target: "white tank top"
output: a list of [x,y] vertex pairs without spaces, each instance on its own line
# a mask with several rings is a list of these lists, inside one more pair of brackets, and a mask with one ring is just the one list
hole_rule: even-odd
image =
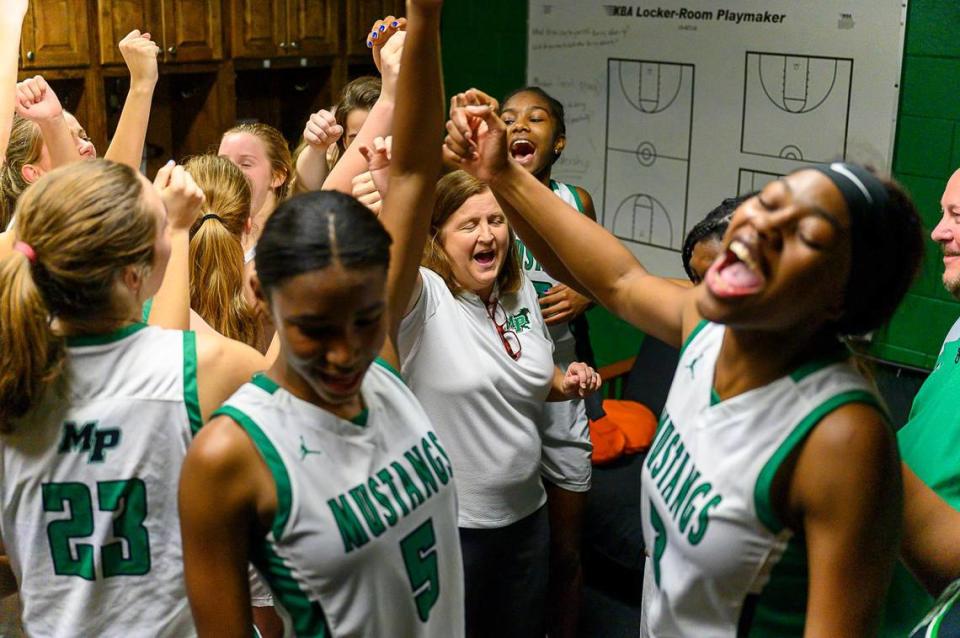
[[177,487],[181,465],[193,433],[201,424],[196,381],[195,334],[135,324],[109,335],[70,339],[65,382],[50,390],[37,409],[18,422],[14,433],[0,437],[0,532],[22,595],[24,631],[30,636],[193,636],[195,631],[185,592],[177,502]]
[[388,636],[454,638],[464,636],[463,570],[457,526],[456,497],[451,464],[423,409],[395,372],[379,362],[371,365],[360,387],[366,410],[356,422],[346,421],[287,392],[266,376],[258,375],[234,394],[216,414],[229,416],[245,430],[269,467],[276,485],[278,506],[272,529],[253,549],[254,563],[271,588],[288,636]]
[[771,483],[782,462],[825,416],[846,403],[861,402],[880,407],[874,392],[842,351],[834,359],[812,362],[767,385],[718,403],[713,387],[714,368],[726,328],[703,321],[691,335],[684,346],[658,430],[642,469],[642,524],[647,556],[643,599],[645,635],[660,637],[695,636],[699,638],[749,636],[784,638],[803,635],[807,593],[807,567],[804,541],[779,521],[771,502]]

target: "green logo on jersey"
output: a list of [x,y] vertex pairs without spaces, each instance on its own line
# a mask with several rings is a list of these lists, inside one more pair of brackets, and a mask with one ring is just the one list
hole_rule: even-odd
[[681,535],[685,535],[690,544],[697,545],[701,542],[709,527],[711,511],[720,505],[723,498],[714,488],[713,484],[704,478],[686,450],[684,443],[669,416],[664,415],[656,434],[645,462],[652,480],[656,481],[655,487],[669,509],[663,515],[674,520]]
[[521,263],[523,270],[528,272],[533,271],[543,271],[542,265],[537,261],[533,254],[523,243],[519,238],[516,238],[515,243],[516,247]]
[[506,323],[506,328],[519,334],[525,330],[529,329],[531,325],[529,317],[530,312],[528,308],[523,308],[516,314],[508,317]]
[[407,450],[402,456],[354,487],[327,502],[343,541],[345,554],[370,542],[370,537],[378,537],[426,501],[450,481],[453,471],[448,456],[434,433],[430,432],[420,442]]
[[320,450],[311,450],[306,447],[305,441],[302,435],[300,437],[300,446],[301,460],[305,459],[310,454],[322,455],[324,453]]
[[121,431],[117,428],[111,428],[98,430],[96,421],[85,422],[79,429],[75,422],[67,421],[64,425],[63,435],[57,452],[61,454],[73,451],[80,451],[89,454],[88,462],[93,463],[103,462],[107,451],[118,446],[121,439]]

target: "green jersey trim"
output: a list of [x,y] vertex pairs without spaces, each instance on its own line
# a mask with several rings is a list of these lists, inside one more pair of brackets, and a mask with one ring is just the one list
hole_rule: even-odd
[[381,357],[377,357],[374,362],[394,375],[398,379],[403,383],[403,379],[400,372],[395,368],[388,362]]
[[682,356],[687,348],[690,344],[695,338],[709,323],[707,320],[701,320],[694,328],[685,340],[681,348],[680,352],[680,356]]
[[849,358],[849,352],[841,346],[838,350],[824,356],[808,362],[802,365],[792,372],[790,376],[793,381],[798,383],[807,377],[828,366],[845,360]]
[[275,381],[270,378],[264,373],[258,372],[252,377],[251,382],[254,385],[264,390],[270,394],[274,394],[280,387]]
[[324,612],[319,602],[311,601],[295,579],[290,568],[278,553],[275,546],[265,538],[252,546],[252,561],[268,583],[276,599],[288,613],[293,624],[294,634],[299,637],[308,637],[325,638],[332,635],[326,621]]
[[559,191],[561,187],[567,188],[570,192],[576,204],[577,209],[580,213],[584,213],[584,206],[576,187],[569,184],[557,182],[551,178],[550,183],[551,190],[555,191]]
[[[251,379],[251,383],[256,386],[271,394],[276,393],[281,387],[264,373],[260,372],[255,374]],[[349,420],[350,422],[360,426],[365,426],[369,416],[369,409],[363,408],[361,412],[357,415]],[[387,364],[383,365],[396,374]]]
[[147,327],[146,323],[135,323],[123,327],[110,333],[91,335],[77,335],[68,337],[66,341],[69,347],[80,347],[102,345],[116,342],[134,334]]
[[366,426],[369,418],[369,408],[364,407],[359,414],[348,420],[352,423],[361,427]]
[[197,372],[198,368],[196,346],[196,334],[191,331],[183,331],[183,395],[192,434],[196,436],[203,424],[202,415],[199,402]]
[[715,388],[711,388],[710,395],[710,407],[717,405],[722,402],[722,400]]
[[878,409],[883,415],[883,409],[872,394],[863,390],[851,390],[831,397],[812,410],[793,430],[781,444],[762,468],[756,483],[754,493],[755,508],[759,519],[773,534],[778,534],[785,526],[775,513],[771,502],[770,493],[774,477],[784,461],[795,448],[823,418],[841,406],[851,403],[864,403]]
[[234,420],[249,436],[265,461],[274,479],[277,492],[277,507],[271,531],[277,542],[281,539],[291,513],[292,496],[291,481],[286,468],[277,450],[261,428],[246,414],[233,406],[225,405],[214,412],[214,416],[224,415]]

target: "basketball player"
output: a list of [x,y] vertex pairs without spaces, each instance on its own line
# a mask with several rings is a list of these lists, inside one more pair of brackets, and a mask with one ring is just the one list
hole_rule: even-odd
[[140,322],[142,302],[158,291],[170,250],[170,226],[189,227],[200,203],[195,186],[163,201],[152,185],[131,168],[105,160],[89,160],[51,171],[26,190],[18,202],[13,251],[0,261],[0,468],[0,532],[23,603],[23,629],[30,636],[190,636],[195,634],[184,587],[174,485],[190,439],[206,417],[252,373],[266,366],[263,357],[247,346],[218,337],[148,327]]

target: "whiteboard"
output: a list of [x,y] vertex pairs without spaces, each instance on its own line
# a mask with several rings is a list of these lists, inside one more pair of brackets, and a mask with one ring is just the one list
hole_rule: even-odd
[[686,232],[723,199],[760,188],[768,182],[807,164],[845,159],[890,172],[895,129],[906,10],[906,0],[733,0],[700,3],[664,0],[654,3],[614,5],[593,0],[529,0],[528,84],[542,87],[566,106],[567,146],[553,170],[553,179],[579,184],[592,194],[600,222],[620,239],[655,273],[683,277],[680,251]]

